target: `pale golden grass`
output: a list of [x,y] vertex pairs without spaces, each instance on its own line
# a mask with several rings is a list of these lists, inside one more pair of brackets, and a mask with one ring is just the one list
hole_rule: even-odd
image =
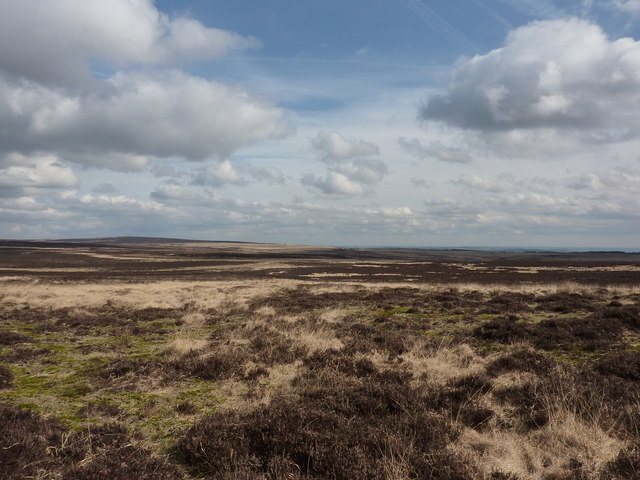
[[269,404],[274,398],[287,397],[295,395],[295,390],[292,386],[293,380],[299,375],[302,368],[302,361],[298,360],[293,363],[273,366],[268,369],[268,378],[264,380],[260,386],[260,392],[259,397],[254,400],[256,403],[263,405]]
[[255,310],[254,313],[260,316],[268,317],[272,317],[276,315],[276,311],[273,307],[269,306],[264,306]]
[[205,324],[207,319],[206,315],[201,312],[197,311],[191,311],[186,313],[181,317],[181,322],[182,320],[184,326],[192,328],[197,327],[201,327]]
[[346,317],[349,312],[347,309],[337,308],[331,308],[327,309],[320,313],[320,317],[324,322],[329,323],[338,323]]
[[171,308],[179,308],[189,303],[196,309],[216,308],[230,301],[243,303],[254,297],[265,296],[283,288],[294,288],[299,282],[279,279],[277,280],[253,280],[249,282],[228,281],[193,282],[165,281],[133,284],[127,283],[73,283],[63,284],[40,282],[3,282],[1,286],[1,296],[4,301],[19,304],[28,304],[34,307],[50,307],[54,308],[75,307],[98,307],[110,302],[117,306],[139,309],[148,307]]
[[539,377],[534,373],[519,371],[515,371],[502,374],[494,378],[492,382],[495,389],[503,389],[519,387],[528,384],[536,385],[539,381]]
[[[304,346],[310,354],[320,351],[326,351],[331,349],[338,350],[342,349],[344,346],[343,342],[337,338],[329,322],[321,317],[321,322],[310,326],[304,322],[300,316],[290,315],[280,316],[279,319],[286,321],[289,325],[286,330],[280,332],[293,344]],[[272,307],[266,305],[255,310],[254,315],[246,325],[249,328],[261,325],[269,325],[271,321],[276,316],[276,310]]]
[[321,351],[334,350],[341,350],[344,346],[343,342],[335,336],[331,330],[327,329],[317,329],[313,330],[302,330],[295,332],[288,333],[287,336],[290,340],[306,347],[310,353]]
[[311,292],[327,291],[332,292],[376,291],[385,288],[399,288],[406,287],[429,293],[453,290],[463,292],[477,291],[484,294],[495,294],[505,292],[512,292],[538,294],[551,294],[564,292],[569,293],[594,294],[604,289],[612,294],[627,295],[640,293],[640,282],[635,285],[602,285],[586,284],[570,281],[563,281],[555,283],[497,283],[451,282],[443,283],[405,282],[401,281],[397,282],[326,282],[299,282],[300,285],[308,285]]
[[[88,256],[93,258],[136,261],[151,262],[174,262],[176,258],[151,254],[141,256],[137,255],[125,255],[119,254],[97,253],[89,251],[75,251],[65,250],[64,253],[68,254]],[[198,261],[195,259],[181,258],[181,261]]]
[[178,358],[185,354],[195,351],[199,351],[204,349],[209,343],[207,339],[197,338],[186,336],[181,336],[169,342],[166,347],[166,352]]
[[581,462],[585,471],[594,474],[607,462],[613,459],[624,446],[624,442],[611,436],[596,425],[581,421],[569,412],[560,410],[553,416],[548,425],[537,431],[524,434],[511,430],[502,430],[495,428],[481,432],[466,427],[461,436],[452,448],[465,455],[473,456],[487,475],[496,470],[515,474],[523,480],[542,480],[554,474],[566,473],[574,459]]
[[452,344],[443,341],[441,345],[434,350],[419,342],[409,351],[400,356],[404,365],[408,365],[416,378],[426,378],[427,382],[434,384],[444,384],[452,380],[484,372],[489,359],[478,356],[468,344]]
[[[512,413],[511,408],[495,400],[490,392],[473,399],[475,403],[494,410],[497,420],[493,419],[486,430],[478,431],[464,427],[462,435],[451,448],[460,455],[477,459],[487,478],[496,470],[514,474],[524,480],[542,480],[554,474],[566,473],[571,461],[576,459],[581,462],[585,471],[596,474],[606,462],[611,461],[626,444],[599,427],[597,418],[584,420],[579,418],[571,409],[571,391],[544,391],[548,405],[547,409],[550,413],[549,423],[541,429],[525,433],[500,425],[508,425]],[[418,343],[413,349],[401,356],[403,365],[408,366],[417,378],[421,378],[436,387],[466,376],[483,374],[493,357],[480,358],[468,344],[450,345],[443,341],[439,348],[430,349]],[[493,389],[500,389],[528,384],[539,385],[542,379],[533,373],[521,372],[510,372],[492,379]],[[369,353],[368,357],[378,365],[383,367],[384,357]]]
[[60,273],[83,272],[94,272],[99,270],[96,268],[82,268],[68,267],[64,268],[50,267],[2,267],[2,270],[9,271],[35,272],[50,273]]

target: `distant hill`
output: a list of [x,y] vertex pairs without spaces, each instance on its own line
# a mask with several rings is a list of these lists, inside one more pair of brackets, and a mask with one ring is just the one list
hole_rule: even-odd
[[84,244],[95,246],[116,245],[146,244],[207,243],[217,244],[221,243],[244,244],[259,244],[255,242],[230,241],[198,240],[173,238],[153,237],[123,236],[119,237],[83,238],[57,239],[21,240],[4,240],[0,239],[0,246],[26,246],[53,245],[62,246]]

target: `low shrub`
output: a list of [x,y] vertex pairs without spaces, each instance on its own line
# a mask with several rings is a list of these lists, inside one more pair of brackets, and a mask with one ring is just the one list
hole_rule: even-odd
[[529,304],[535,302],[535,296],[531,294],[527,294],[514,292],[505,292],[493,296],[486,301],[479,313],[490,314],[511,314],[529,312],[532,310]]
[[517,371],[528,372],[543,376],[548,374],[555,365],[555,361],[550,357],[531,348],[523,347],[519,347],[506,354],[499,357],[490,363],[487,368],[487,373],[495,376],[507,372]]
[[197,412],[197,408],[193,403],[188,401],[184,401],[176,405],[175,408],[176,412],[177,412],[183,415],[191,415],[196,413]]
[[13,385],[14,377],[10,369],[4,365],[0,365],[0,389],[3,389],[11,387]]
[[606,320],[612,320],[620,323],[628,328],[636,330],[640,330],[640,305],[621,305],[610,306],[604,307],[598,314],[599,317]]
[[181,480],[185,477],[178,468],[164,460],[153,456],[148,450],[130,444],[103,449],[90,457],[85,461],[73,465],[66,469],[64,478],[71,480],[128,480],[143,479],[166,480]]
[[247,360],[245,352],[239,348],[231,346],[227,346],[214,351],[205,355],[197,351],[191,351],[183,355],[178,359],[170,361],[168,365],[175,370],[183,374],[187,374],[203,380],[213,381],[226,379],[244,375],[244,366]]
[[247,413],[233,412],[217,412],[204,418],[188,430],[179,443],[178,452],[186,466],[213,479],[234,478],[285,478],[274,474],[276,466],[296,478],[330,478],[338,480],[352,480],[386,478],[385,469],[391,463],[400,461],[409,478],[461,479],[474,477],[474,468],[452,455],[446,448],[457,436],[457,431],[447,419],[434,410],[425,391],[412,386],[411,374],[402,370],[380,371],[367,360],[358,360],[346,352],[330,351],[313,353],[305,362],[306,367],[293,382],[297,397],[277,397],[268,405]]
[[591,315],[584,318],[551,318],[538,323],[525,323],[512,316],[499,318],[491,320],[474,329],[473,334],[478,339],[489,342],[510,343],[521,341],[529,341],[536,347],[544,350],[581,348],[589,350],[595,350],[607,347],[620,339],[623,331],[622,326],[614,320],[606,319],[596,315]]
[[510,343],[522,340],[527,336],[527,326],[522,322],[518,321],[518,318],[514,316],[507,316],[493,319],[484,323],[473,330],[474,337],[487,342]]
[[474,403],[475,404],[464,405],[457,413],[456,420],[465,426],[477,430],[483,430],[489,428],[489,421],[495,416],[495,412],[491,409]]
[[514,409],[514,415],[521,424],[521,427],[524,432],[540,428],[547,424],[549,420],[549,415],[545,403],[545,395],[533,385],[530,383],[525,383],[527,384],[500,388],[493,392],[495,398],[504,403],[510,404]]
[[31,343],[34,341],[32,338],[20,333],[9,331],[0,331],[0,345],[4,345],[6,346],[18,344],[23,343]]
[[119,424],[107,424],[71,433],[55,421],[44,419],[36,413],[10,405],[0,405],[0,477],[4,480],[21,480],[29,478],[57,478],[72,480],[129,480],[141,478],[150,478],[161,480],[183,480],[184,476],[178,468],[165,460],[152,455],[150,451],[135,444],[135,440],[129,436],[125,427]]
[[248,335],[249,341],[249,350],[255,357],[257,361],[268,366],[276,364],[282,364],[293,363],[294,361],[303,359],[307,353],[307,348],[296,343],[278,331],[265,325],[261,325],[254,328]]
[[287,466],[287,470],[314,478],[330,478],[338,480],[352,480],[384,478],[384,466],[395,451],[404,455],[403,462],[412,478],[456,479],[471,478],[472,468],[451,455],[445,448],[451,436],[451,430],[438,415],[416,411],[414,415],[396,414],[382,421],[362,416],[349,417],[315,403],[311,405],[303,401],[280,400],[249,414],[219,413],[206,417],[191,428],[181,441],[178,450],[186,466],[202,471],[213,479],[231,478],[231,474],[249,470],[255,474],[273,474],[274,463]]
[[620,339],[623,330],[620,324],[614,321],[592,315],[585,318],[573,318],[549,319],[539,323],[528,326],[527,330],[531,337],[531,340],[536,347],[548,350],[559,348],[568,349],[578,347],[590,350],[595,350],[609,346]]
[[601,358],[595,365],[595,370],[604,375],[613,375],[622,379],[636,382],[640,382],[640,352],[619,352]]
[[581,311],[593,312],[596,308],[596,298],[590,295],[585,295],[577,293],[561,292],[537,297],[536,301],[538,305],[536,310],[543,311],[547,311],[559,313],[573,313]]
[[0,467],[0,478],[7,480],[20,480],[36,476],[39,470],[50,470],[55,462],[55,458],[50,454],[51,448],[60,445],[64,430],[57,422],[46,420],[31,411],[2,403],[0,407]]

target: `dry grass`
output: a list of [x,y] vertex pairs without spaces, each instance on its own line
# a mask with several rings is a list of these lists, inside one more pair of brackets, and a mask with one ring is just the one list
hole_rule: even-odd
[[[574,283],[507,285],[320,282],[261,278],[256,280],[160,281],[145,283],[87,283],[3,282],[0,336],[0,399],[10,410],[23,405],[38,413],[23,414],[22,430],[7,434],[6,443],[35,439],[31,457],[10,457],[24,468],[36,460],[43,467],[38,475],[95,475],[108,470],[113,479],[126,478],[105,452],[135,457],[140,479],[156,466],[170,478],[247,479],[401,479],[418,478],[498,480],[611,479],[618,473],[639,468],[632,449],[639,443],[640,393],[640,319],[636,318],[640,289],[628,286],[608,289]],[[119,444],[56,458],[63,437],[89,427],[99,429],[116,422],[110,432],[123,432],[133,451]],[[585,341],[585,330],[602,327],[595,344]]]
[[324,282],[304,282],[286,279],[262,279],[249,282],[227,281],[164,281],[130,284],[96,284],[72,283],[58,284],[46,283],[39,280],[22,281],[8,276],[6,280],[0,279],[2,289],[1,298],[6,302],[42,307],[60,308],[75,307],[83,308],[101,306],[108,302],[125,307],[138,308],[154,307],[165,308],[178,308],[189,303],[200,309],[216,308],[230,299],[234,302],[244,303],[256,297],[264,297],[286,288],[295,289],[301,286],[308,287],[310,292],[355,292],[365,290],[377,290],[385,288],[411,288],[427,294],[444,291],[477,292],[484,294],[493,294],[501,292],[511,292],[541,294],[566,293],[592,294],[605,289],[616,295],[626,296],[640,291],[640,286],[614,286],[610,287],[592,286],[571,282],[563,282],[555,284],[482,284],[466,283],[426,284],[401,282],[389,283],[356,283],[342,282],[333,284]]

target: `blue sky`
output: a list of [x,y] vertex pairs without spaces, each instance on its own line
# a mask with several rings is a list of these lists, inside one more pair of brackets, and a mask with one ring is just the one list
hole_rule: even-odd
[[67,0],[0,1],[0,238],[58,238],[133,235],[331,245],[640,247],[640,0],[465,0],[235,1]]

